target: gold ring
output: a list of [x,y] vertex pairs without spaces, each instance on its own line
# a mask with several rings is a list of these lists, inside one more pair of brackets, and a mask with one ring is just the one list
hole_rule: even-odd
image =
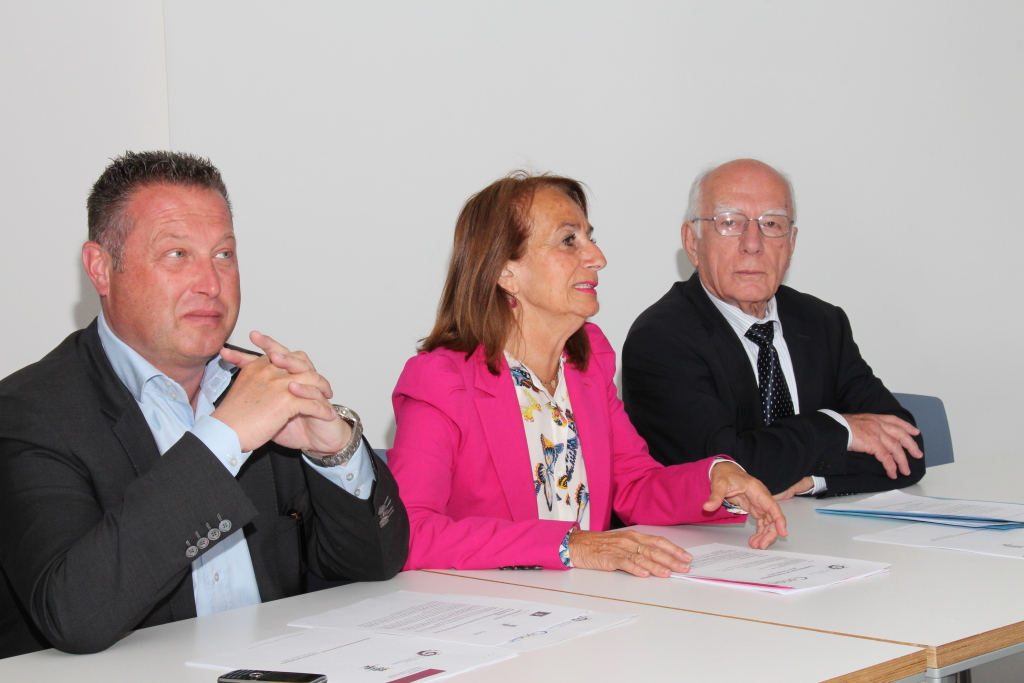
[[638,544],[638,547],[636,551],[636,554],[641,555],[642,544]]

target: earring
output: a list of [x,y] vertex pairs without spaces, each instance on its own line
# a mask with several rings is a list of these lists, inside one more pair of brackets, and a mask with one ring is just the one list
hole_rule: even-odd
[[516,308],[518,304],[517,299],[513,296],[511,296],[510,302],[509,304],[511,308]]

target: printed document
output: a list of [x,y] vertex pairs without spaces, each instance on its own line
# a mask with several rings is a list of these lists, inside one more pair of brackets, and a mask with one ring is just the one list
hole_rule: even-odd
[[518,600],[454,594],[439,595],[404,591],[400,591],[292,622],[290,626],[352,629],[397,635],[414,635],[437,640],[488,646],[497,646],[518,638],[563,624],[584,615],[588,610]]
[[913,524],[881,532],[857,536],[854,540],[860,540],[910,546],[940,548],[1007,557],[1024,558],[1024,529],[996,530],[986,529],[978,530],[937,527],[925,524]]
[[230,651],[186,663],[190,666],[206,667],[224,670],[243,669],[256,669],[324,674],[330,683],[353,682],[405,683],[433,681],[517,656],[516,652],[509,649],[440,642],[417,637],[401,637],[346,630],[317,628],[301,630]]
[[741,588],[778,593],[791,593],[838,583],[889,571],[891,565],[877,562],[768,550],[756,550],[716,543],[686,549],[693,557],[688,574],[672,574],[673,578],[716,583]]
[[972,528],[1011,529],[1024,527],[1024,505],[1016,504],[936,498],[912,495],[895,490],[878,494],[857,502],[834,504],[817,510],[823,513],[874,517]]
[[626,622],[631,619],[633,615],[603,613],[591,611],[543,630],[539,630],[520,636],[515,637],[501,645],[501,647],[520,651],[530,651],[576,637],[586,635],[611,626]]

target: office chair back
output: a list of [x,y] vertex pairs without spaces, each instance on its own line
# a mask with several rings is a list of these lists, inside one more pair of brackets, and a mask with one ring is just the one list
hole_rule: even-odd
[[954,462],[954,457],[948,420],[943,402],[937,397],[913,394],[895,393],[894,396],[904,408],[912,414],[924,438],[926,468]]

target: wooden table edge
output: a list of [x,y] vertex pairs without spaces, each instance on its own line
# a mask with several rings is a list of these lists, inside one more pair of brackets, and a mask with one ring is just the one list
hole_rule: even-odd
[[935,668],[944,667],[1024,642],[1024,622],[1018,622],[983,633],[935,647],[929,647],[929,668]]
[[923,648],[916,652],[905,655],[864,669],[824,681],[823,683],[891,683],[902,680],[923,672],[927,667],[927,653]]

